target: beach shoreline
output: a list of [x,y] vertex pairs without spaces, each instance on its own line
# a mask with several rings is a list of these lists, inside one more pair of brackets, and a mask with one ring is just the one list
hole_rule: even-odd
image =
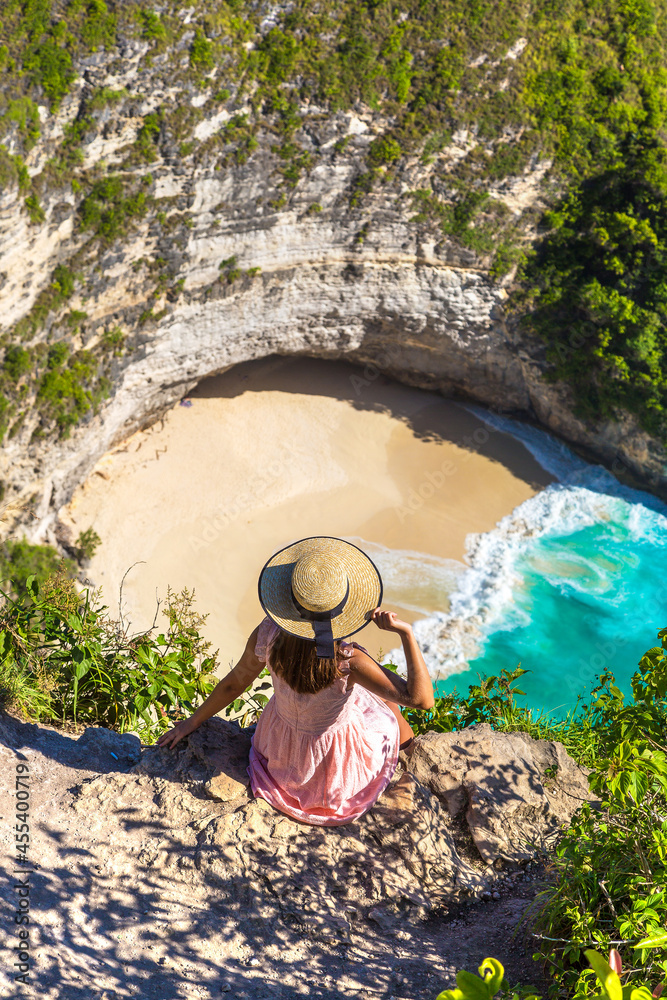
[[[376,558],[385,579],[385,605],[411,621],[445,608],[463,565],[466,535],[491,530],[500,519],[553,480],[519,441],[489,427],[460,405],[347,364],[303,359],[271,358],[238,366],[200,384],[186,401],[166,414],[162,422],[136,433],[101,458],[59,517],[72,536],[92,526],[103,541],[86,571],[114,613],[123,576],[123,615],[137,632],[150,626],[167,590],[195,589],[198,611],[210,614],[204,631],[220,652],[218,674],[224,674],[241,653],[248,635],[263,616],[255,588],[260,569],[271,553],[299,537],[324,533],[349,538]],[[371,625],[355,636],[375,656],[395,646],[390,636]]]

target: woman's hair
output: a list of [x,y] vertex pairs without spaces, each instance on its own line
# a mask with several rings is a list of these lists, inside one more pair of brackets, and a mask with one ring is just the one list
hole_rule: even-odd
[[340,675],[338,663],[339,640],[334,643],[335,659],[317,659],[315,642],[286,632],[281,630],[270,647],[270,661],[272,669],[295,691],[301,694],[316,693],[330,685]]

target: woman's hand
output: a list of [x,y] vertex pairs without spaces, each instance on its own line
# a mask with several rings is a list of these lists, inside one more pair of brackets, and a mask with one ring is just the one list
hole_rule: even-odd
[[193,722],[193,717],[182,721],[169,731],[162,734],[157,741],[157,746],[164,747],[174,748],[178,743],[182,739],[198,728],[197,724]]
[[399,619],[396,613],[384,611],[380,608],[376,608],[372,613],[371,618],[380,629],[389,631],[393,631],[400,634],[406,635],[412,633],[412,625]]

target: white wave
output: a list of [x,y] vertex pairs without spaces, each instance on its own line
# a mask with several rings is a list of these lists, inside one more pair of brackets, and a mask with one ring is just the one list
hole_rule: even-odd
[[[517,599],[523,576],[517,571],[517,562],[541,539],[570,535],[590,525],[623,525],[626,545],[629,537],[667,545],[667,520],[657,508],[666,509],[663,504],[646,494],[623,487],[614,480],[617,490],[606,492],[600,490],[601,477],[597,471],[572,454],[574,475],[589,487],[568,482],[553,484],[519,506],[489,533],[469,535],[466,540],[466,561],[469,568],[460,578],[458,589],[451,595],[449,612],[431,615],[415,624],[415,632],[433,679],[440,679],[467,669],[469,661],[479,655],[485,636],[496,628],[510,629],[528,621],[530,616]],[[586,594],[591,588],[601,593],[611,590],[605,579],[604,566],[588,565],[588,581],[577,582],[573,552],[571,585]],[[531,434],[539,435],[540,449],[544,438],[553,451],[542,449],[540,461],[553,475],[559,463],[565,462],[567,448],[542,432],[529,428]],[[391,650],[386,659],[406,669],[402,650]],[[563,476],[571,469],[559,467]],[[611,567],[608,579],[614,574]]]

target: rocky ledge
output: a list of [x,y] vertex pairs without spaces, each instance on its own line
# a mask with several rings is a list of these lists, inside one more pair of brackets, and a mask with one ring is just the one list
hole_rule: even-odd
[[[558,743],[534,740],[522,733],[500,734],[481,724],[457,733],[426,733],[402,756],[395,778],[376,804],[361,820],[341,827],[319,828],[298,824],[249,794],[246,770],[250,736],[233,723],[212,719],[175,751],[141,747],[137,736],[89,728],[76,740],[46,727],[26,725],[6,715],[0,718],[3,778],[13,787],[14,757],[29,764],[32,781],[33,912],[38,929],[44,996],[84,997],[94,981],[104,982],[124,996],[131,969],[135,981],[145,980],[141,997],[176,997],[193,969],[198,969],[203,997],[220,994],[220,976],[230,978],[233,962],[246,987],[261,961],[264,978],[270,965],[290,997],[300,995],[295,968],[306,947],[312,964],[325,951],[344,979],[345,962],[361,942],[373,942],[375,969],[382,953],[386,975],[396,977],[396,943],[411,949],[404,957],[422,963],[430,956],[443,981],[472,957],[457,944],[444,967],[433,942],[461,909],[478,899],[501,908],[478,947],[488,949],[499,926],[507,937],[520,915],[506,903],[535,857],[551,845],[589,793],[586,775]],[[436,995],[425,987],[407,995]],[[338,996],[354,994],[339,983]]]

